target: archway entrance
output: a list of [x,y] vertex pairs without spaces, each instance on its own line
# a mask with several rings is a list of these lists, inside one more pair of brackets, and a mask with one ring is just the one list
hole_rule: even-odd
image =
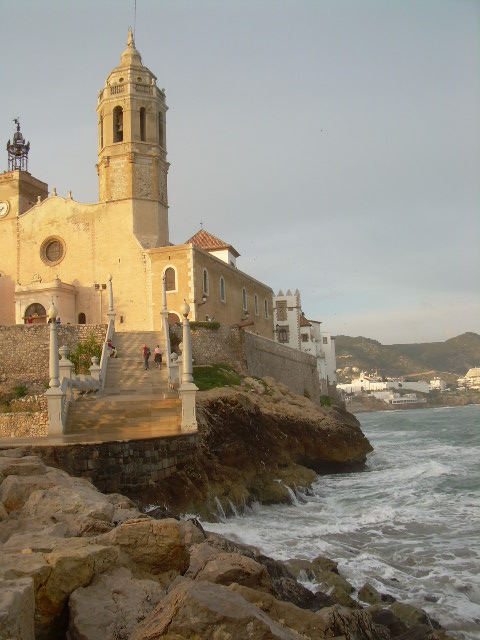
[[26,308],[24,316],[24,324],[46,324],[47,320],[47,314],[45,308],[39,303],[32,303]]

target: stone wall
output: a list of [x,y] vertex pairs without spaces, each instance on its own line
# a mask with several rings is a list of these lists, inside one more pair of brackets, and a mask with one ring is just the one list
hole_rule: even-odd
[[[18,384],[37,385],[49,381],[49,325],[0,325],[0,381],[12,388]],[[75,351],[77,345],[88,338],[92,331],[98,342],[103,343],[106,333],[106,325],[58,325],[58,347],[65,345],[69,347],[71,353]]]
[[276,381],[285,384],[290,390],[299,395],[308,397],[313,401],[319,403],[321,393],[316,361],[316,357],[250,333],[244,332],[244,350],[249,374],[263,378],[269,376],[273,377]]
[[[320,402],[321,389],[318,376],[316,358],[313,356],[277,343],[274,341],[238,328],[222,326],[217,330],[199,327],[192,330],[191,335],[194,365],[201,365],[225,363],[229,364],[241,373],[262,377],[269,376],[284,384],[296,394],[309,397],[313,401]],[[171,329],[181,340],[182,332],[182,326],[176,326]]]
[[[203,365],[224,363],[229,364],[241,373],[248,373],[243,344],[243,331],[235,327],[231,327],[222,325],[217,329],[213,329],[201,327],[196,327],[192,328],[191,332],[192,354],[195,365]],[[174,325],[170,330],[182,341],[182,325]]]
[[49,466],[62,469],[71,475],[90,479],[99,490],[106,493],[119,492],[132,497],[160,480],[169,476],[177,469],[177,465],[182,459],[195,453],[198,447],[198,434],[185,435],[158,439],[138,440],[85,444],[74,444],[58,446],[21,446],[26,455],[37,455]]
[[15,410],[8,413],[0,413],[0,439],[9,438],[45,437],[48,433],[48,419],[47,400],[43,395],[37,398],[29,397],[13,403]]

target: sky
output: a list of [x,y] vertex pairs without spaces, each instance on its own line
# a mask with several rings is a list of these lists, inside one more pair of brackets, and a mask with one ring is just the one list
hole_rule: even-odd
[[[333,335],[366,336],[384,344],[442,341],[468,331],[480,332],[480,0],[136,0],[0,0],[0,25],[2,36],[0,139],[3,150],[16,129],[12,119],[20,117],[23,135],[30,141],[29,172],[65,197],[70,189],[78,202],[98,202],[96,98],[109,72],[119,64],[129,26],[135,29],[135,44],[168,99],[167,130],[170,240],[181,245],[202,227],[232,245],[241,254],[236,267],[279,291],[300,290],[303,311]],[[0,157],[0,172],[7,169],[7,150]]]

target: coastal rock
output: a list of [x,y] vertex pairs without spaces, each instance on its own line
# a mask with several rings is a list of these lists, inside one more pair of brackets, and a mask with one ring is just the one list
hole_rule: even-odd
[[254,560],[237,553],[218,552],[206,543],[194,546],[190,550],[191,558],[190,567],[185,575],[196,580],[229,586],[234,582],[242,585],[269,592],[272,590],[272,581],[266,569]]
[[363,610],[352,610],[340,605],[335,606],[323,609],[316,614],[322,622],[325,637],[340,636],[346,640],[385,640],[389,638],[389,635],[384,628],[376,627],[369,613]]
[[276,598],[270,594],[254,590],[237,584],[234,584],[229,587],[229,591],[234,591],[238,593],[248,602],[253,605],[266,614],[273,620],[291,631],[298,633],[301,638],[306,638],[313,639],[326,637],[323,623],[316,614],[311,611],[299,608],[290,602],[286,602]]
[[217,518],[220,506],[225,513],[243,509],[246,504],[256,501],[266,504],[291,501],[296,488],[309,486],[319,473],[350,470],[362,467],[372,447],[363,434],[356,417],[338,407],[320,407],[306,398],[296,396],[285,387],[269,379],[266,391],[261,394],[241,388],[223,388],[197,393],[197,418],[199,429],[199,452],[195,455],[178,463],[176,472],[150,488],[142,497],[143,504],[156,503],[166,505],[171,512],[178,514],[194,512],[207,519]]
[[34,627],[34,612],[35,608],[34,587],[32,578],[22,578],[11,580],[0,580],[0,640],[12,640],[16,638],[24,640],[35,640]]
[[120,549],[123,555],[138,567],[152,576],[157,576],[163,573],[183,574],[189,566],[189,553],[182,539],[181,531],[177,521],[172,519],[156,520],[149,518],[141,517],[136,519],[128,520],[109,532],[96,538],[96,542],[103,545],[110,545]]
[[210,638],[226,638],[248,640],[300,640],[299,634],[288,629],[273,620],[258,608],[245,600],[240,594],[230,590],[222,585],[192,581],[184,578],[175,585],[150,616],[140,623],[131,635],[130,640],[159,640],[163,638],[171,640],[184,640]]
[[71,595],[69,601],[69,626],[67,636],[68,640],[116,640],[129,638],[137,624],[149,615],[161,599],[165,596],[165,592],[155,581],[143,579],[135,579],[132,575],[131,571],[125,568],[117,568],[103,574],[96,576],[88,586],[75,590]]

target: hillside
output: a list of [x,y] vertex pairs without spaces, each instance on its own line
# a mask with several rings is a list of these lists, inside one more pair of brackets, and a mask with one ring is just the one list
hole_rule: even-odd
[[367,372],[377,371],[382,376],[403,376],[420,377],[424,373],[426,378],[441,374],[445,378],[449,378],[444,374],[450,374],[452,378],[466,373],[468,369],[480,364],[480,334],[469,332],[443,342],[383,345],[377,341],[363,337],[352,337],[340,335],[335,338],[336,347],[337,367],[343,371],[339,378],[351,379],[352,367]]

